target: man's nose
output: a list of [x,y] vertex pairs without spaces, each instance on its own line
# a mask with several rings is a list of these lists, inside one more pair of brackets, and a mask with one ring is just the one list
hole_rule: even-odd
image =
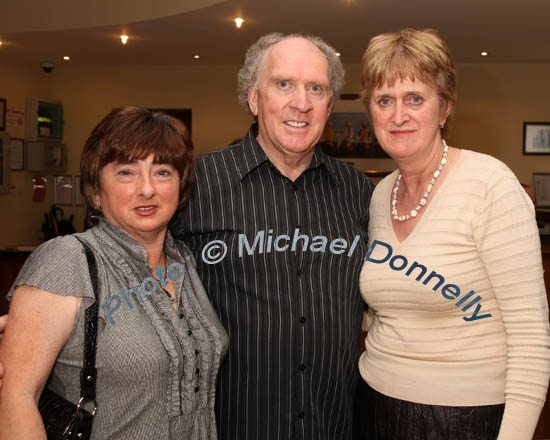
[[312,106],[308,92],[305,87],[297,87],[292,97],[291,106],[295,108],[301,112],[306,112],[312,109]]

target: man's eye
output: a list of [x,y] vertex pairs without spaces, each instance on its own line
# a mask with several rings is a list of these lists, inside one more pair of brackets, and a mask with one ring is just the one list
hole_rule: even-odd
[[281,88],[288,88],[289,84],[289,82],[287,81],[279,81],[279,83],[278,83]]
[[323,89],[320,85],[316,84],[315,84],[311,86],[311,91],[314,93],[318,94],[322,93]]

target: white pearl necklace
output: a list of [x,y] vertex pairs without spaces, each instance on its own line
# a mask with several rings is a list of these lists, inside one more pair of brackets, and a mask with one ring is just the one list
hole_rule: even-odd
[[444,139],[443,142],[444,148],[442,157],[438,167],[434,173],[432,178],[417,206],[406,215],[399,216],[397,210],[397,194],[402,176],[400,172],[393,187],[391,212],[393,219],[401,222],[417,216],[421,208],[425,206],[430,193],[437,179],[440,175],[443,167],[447,162],[448,145]]

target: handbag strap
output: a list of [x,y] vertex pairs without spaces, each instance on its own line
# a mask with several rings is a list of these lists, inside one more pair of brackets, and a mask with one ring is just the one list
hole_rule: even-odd
[[[97,337],[98,307],[98,271],[96,259],[88,244],[76,236],[73,236],[80,241],[83,246],[86,256],[95,299],[95,302],[85,310],[85,329],[84,352],[84,360],[83,367],[80,374],[81,394],[81,398],[78,405],[79,407],[87,401],[92,401],[96,407],[96,391],[97,371],[95,367],[96,359]],[[93,413],[94,415],[97,408],[94,408]]]

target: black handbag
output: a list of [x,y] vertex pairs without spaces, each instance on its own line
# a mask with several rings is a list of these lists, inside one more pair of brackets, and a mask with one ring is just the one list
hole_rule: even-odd
[[[95,302],[85,310],[85,328],[84,363],[80,373],[81,395],[80,400],[76,405],[50,390],[45,388],[40,398],[38,406],[45,428],[48,440],[88,440],[91,436],[93,418],[97,412],[96,395],[96,386],[97,372],[95,367],[96,355],[98,300],[97,286],[98,282],[98,271],[95,258],[91,250],[85,242],[75,237],[83,244],[86,255],[95,298]],[[84,408],[84,404],[93,403],[93,408],[91,412]]]

